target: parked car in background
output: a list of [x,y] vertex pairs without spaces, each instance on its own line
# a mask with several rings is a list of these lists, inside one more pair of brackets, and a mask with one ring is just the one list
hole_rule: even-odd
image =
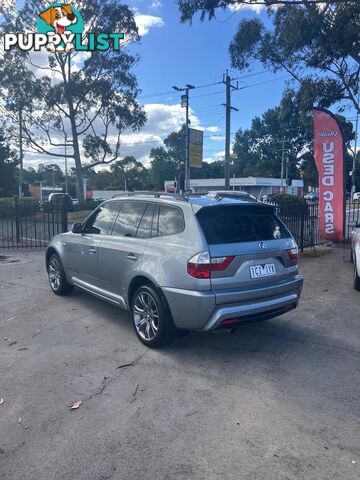
[[353,198],[353,202],[360,202],[360,192],[356,192],[355,194],[354,192]]
[[360,219],[359,221],[350,223],[350,227],[352,227],[351,236],[351,260],[354,265],[354,286],[355,290],[360,291]]
[[303,197],[308,201],[313,202],[315,202],[319,200],[319,196],[318,192],[311,192],[307,194]]
[[272,206],[261,203],[249,195],[236,195],[232,192],[210,195],[188,196],[149,193],[129,196],[119,196],[103,203],[81,224],[73,225],[71,232],[55,236],[46,251],[46,262],[50,286],[55,294],[61,295],[71,292],[74,286],[130,311],[135,333],[146,346],[154,347],[168,343],[176,334],[176,329],[204,331],[235,327],[243,323],[273,318],[297,307],[304,281],[298,272],[298,248],[291,234],[275,214]]
[[48,198],[47,202],[44,203],[45,210],[48,209],[59,209],[63,208],[68,211],[72,211],[73,209],[73,203],[72,199],[70,195],[66,193],[51,193]]

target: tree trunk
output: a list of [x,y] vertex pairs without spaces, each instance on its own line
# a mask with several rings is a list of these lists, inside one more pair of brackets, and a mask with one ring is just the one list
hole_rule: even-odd
[[76,125],[75,115],[74,115],[72,102],[69,102],[70,115],[70,119],[73,141],[73,150],[75,163],[76,173],[76,181],[77,197],[81,205],[86,199],[84,196],[83,179],[83,175],[81,161],[79,143],[78,134],[77,130]]
[[63,75],[65,88],[65,93],[68,104],[69,110],[69,118],[71,126],[72,135],[73,139],[73,150],[75,163],[76,173],[76,183],[77,197],[81,205],[87,199],[84,196],[83,177],[79,144],[79,137],[76,125],[76,116],[73,103],[71,92],[71,58],[69,53],[65,60],[68,64],[68,78],[66,75],[65,66],[65,62],[60,64]]

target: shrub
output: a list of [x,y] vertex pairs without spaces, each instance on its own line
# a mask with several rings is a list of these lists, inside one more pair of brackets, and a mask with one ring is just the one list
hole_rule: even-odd
[[285,194],[279,194],[271,197],[271,202],[277,205],[281,213],[290,214],[300,214],[301,211],[307,208],[307,202],[303,197],[299,197],[295,195]]

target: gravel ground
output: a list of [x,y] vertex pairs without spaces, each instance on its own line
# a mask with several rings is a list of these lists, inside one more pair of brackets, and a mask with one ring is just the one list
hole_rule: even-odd
[[[323,257],[302,259],[301,268],[305,281],[302,301],[297,310],[267,322],[242,327],[233,334],[191,334],[178,339],[167,349],[152,351],[141,345],[133,332],[127,313],[77,290],[65,299],[50,293],[44,269],[44,251],[0,252],[10,257],[0,262],[0,396],[5,402],[0,407],[0,478],[18,480],[93,480],[117,479],[186,480],[190,479],[223,480],[329,480],[333,479],[356,480],[360,479],[360,408],[360,294],[352,289],[352,265],[343,261],[343,250],[335,249]],[[67,407],[80,399],[83,404],[72,412]]]

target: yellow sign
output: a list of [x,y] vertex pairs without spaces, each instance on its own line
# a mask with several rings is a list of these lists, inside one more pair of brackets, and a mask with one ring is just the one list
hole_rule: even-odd
[[190,167],[202,168],[203,154],[203,131],[193,129],[189,129],[189,161]]

